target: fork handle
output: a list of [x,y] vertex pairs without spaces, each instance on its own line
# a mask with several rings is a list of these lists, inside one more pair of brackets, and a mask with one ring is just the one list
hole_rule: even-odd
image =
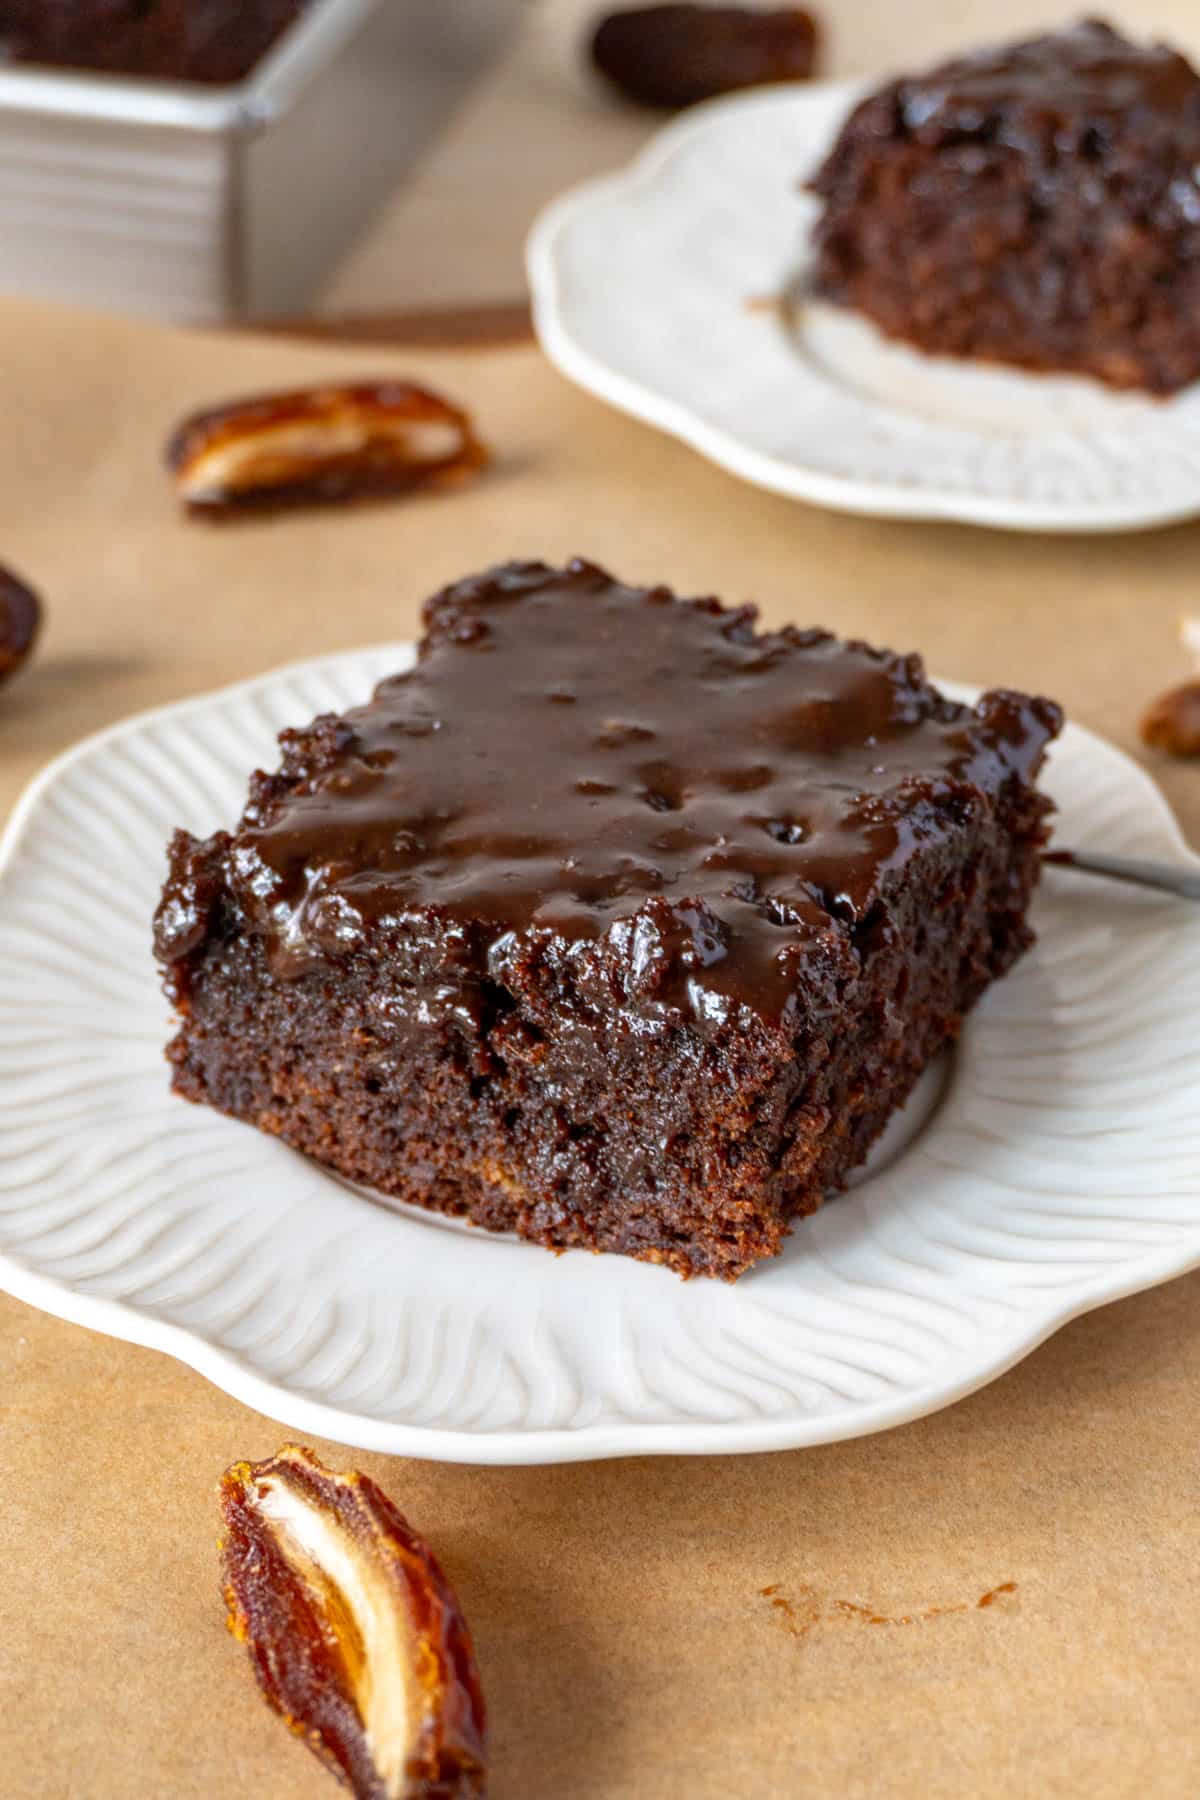
[[1044,852],[1043,863],[1071,868],[1087,873],[1103,876],[1200,902],[1200,868],[1192,869],[1174,863],[1129,859],[1100,852],[1065,849]]

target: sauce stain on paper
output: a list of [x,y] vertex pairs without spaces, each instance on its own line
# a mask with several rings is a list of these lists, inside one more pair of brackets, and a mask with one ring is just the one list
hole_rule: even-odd
[[982,1594],[977,1602],[977,1608],[981,1609],[992,1606],[1002,1597],[1015,1593],[1018,1585],[1010,1580]]
[[762,1597],[768,1599],[780,1622],[789,1635],[799,1638],[806,1636],[811,1629],[823,1620],[816,1592],[805,1584],[797,1590],[797,1598],[793,1599],[781,1592],[778,1584],[773,1584],[760,1590]]
[[915,1612],[893,1615],[855,1601],[836,1599],[824,1602],[814,1588],[804,1583],[790,1595],[777,1582],[759,1590],[761,1596],[768,1601],[780,1625],[792,1637],[803,1640],[817,1626],[842,1621],[874,1626],[898,1627],[926,1623],[940,1617],[990,1608],[1017,1592],[1017,1582],[1007,1581],[987,1590],[974,1601],[932,1606]]

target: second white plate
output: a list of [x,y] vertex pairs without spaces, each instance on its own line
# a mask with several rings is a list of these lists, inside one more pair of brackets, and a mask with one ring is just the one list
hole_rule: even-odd
[[528,262],[537,329],[544,351],[563,372],[604,400],[677,436],[721,466],[764,488],[831,507],[876,515],[950,519],[1034,531],[1109,531],[1161,525],[1200,513],[1200,389],[1163,401],[1109,391],[1087,380],[1039,376],[927,357],[885,341],[866,322],[827,306],[802,306],[786,319],[772,302],[802,283],[817,203],[800,188],[826,152],[859,90],[856,83],[753,91],[695,109],[663,131],[630,169],[572,191],[541,216],[530,239]]
[[[1200,1263],[1200,908],[1054,871],[1036,903],[1037,946],[973,1013],[958,1050],[858,1188],[799,1226],[780,1258],[729,1287],[618,1258],[549,1252],[408,1209],[393,1214],[265,1135],[172,1097],[162,1050],[172,1026],[150,955],[150,922],[173,826],[206,833],[238,816],[250,767],[274,764],[278,729],[364,700],[375,682],[411,659],[411,645],[330,656],[131,721],[76,748],[42,777],[17,811],[0,854],[0,1287],[67,1319],[178,1355],[238,1398],[298,1430],[392,1453],[474,1462],[545,1462],[626,1454],[766,1450],[832,1441],[901,1423],[950,1402],[1002,1372],[1070,1316]],[[1048,769],[1064,841],[1149,857],[1187,855],[1160,794],[1131,762],[1083,731],[1068,726]]]

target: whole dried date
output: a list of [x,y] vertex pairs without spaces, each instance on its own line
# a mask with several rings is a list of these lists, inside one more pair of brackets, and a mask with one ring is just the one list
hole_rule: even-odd
[[6,680],[25,662],[35,643],[41,626],[41,605],[36,593],[11,571],[0,565],[0,681]]
[[664,4],[621,10],[602,18],[594,33],[590,52],[595,66],[625,97],[648,107],[678,109],[726,92],[770,83],[804,79],[812,75],[818,35],[814,17],[803,8],[761,8],[691,4]]
[[221,1478],[224,1589],[231,1631],[247,1646],[264,1697],[360,1800],[478,1800],[486,1791],[486,1718],[472,1644],[458,1602],[432,1552],[376,1484],[357,1471],[341,1474],[327,1470],[311,1451],[290,1445],[264,1463],[237,1463]]
[[318,504],[397,494],[465,479],[487,464],[488,453],[475,434],[468,414],[441,396],[412,383],[391,380],[260,395],[228,403],[190,416],[174,432],[164,453],[180,499],[190,511],[213,516],[297,504]]

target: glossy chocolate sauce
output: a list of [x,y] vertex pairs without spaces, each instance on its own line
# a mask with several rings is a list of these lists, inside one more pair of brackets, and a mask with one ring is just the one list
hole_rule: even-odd
[[[1184,57],[1162,44],[1134,44],[1094,18],[1057,33],[975,53],[951,61],[924,77],[905,80],[897,85],[902,122],[913,136],[932,143],[989,132],[1005,142],[1024,144],[1032,138],[1059,152],[1077,147],[1058,140],[1064,121],[1093,132],[1107,124],[1129,131],[1142,112],[1180,121],[1185,109],[1196,120],[1200,115],[1200,81]],[[1079,180],[1080,171],[1064,169],[1063,180]]]
[[[840,953],[911,853],[980,813],[1010,776],[1031,781],[1061,718],[1053,703],[1008,693],[987,694],[975,711],[945,700],[926,682],[921,663],[812,630],[755,634],[753,612],[621,585],[588,563],[557,571],[538,564],[511,564],[449,588],[426,606],[427,632],[415,670],[382,683],[370,705],[284,738],[284,775],[259,779],[259,793],[222,856],[224,884],[247,929],[266,938],[276,976],[289,979],[353,951],[375,932],[433,918],[483,930],[492,953],[531,928],[570,941],[602,940],[629,965],[670,962],[695,987],[778,1012],[803,945],[835,936]],[[202,933],[188,862],[169,882],[159,918],[159,953],[167,962],[185,955]]]

